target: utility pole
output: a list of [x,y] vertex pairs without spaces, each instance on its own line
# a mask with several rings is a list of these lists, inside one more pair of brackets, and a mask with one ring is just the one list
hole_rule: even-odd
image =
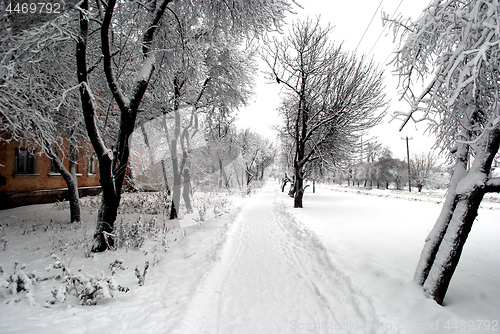
[[409,138],[407,135],[406,138],[401,138],[402,140],[406,140],[407,154],[407,159],[408,177],[408,184],[409,192],[411,192],[411,178],[410,163],[409,146],[409,140],[414,138]]

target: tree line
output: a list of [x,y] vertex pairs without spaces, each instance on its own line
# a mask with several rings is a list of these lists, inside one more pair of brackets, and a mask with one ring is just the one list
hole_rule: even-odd
[[[292,3],[284,0],[260,1],[235,0],[220,2],[157,0],[134,2],[101,1],[83,0],[61,14],[35,25],[19,22],[17,16],[2,12],[1,29],[0,86],[2,90],[2,132],[9,135],[8,140],[17,140],[41,151],[53,160],[68,184],[71,195],[72,221],[79,221],[78,194],[75,173],[66,170],[60,160],[68,155],[65,148],[68,143],[72,150],[93,154],[97,157],[102,195],[98,214],[93,251],[100,252],[113,246],[113,230],[130,156],[131,144],[134,131],[154,119],[166,121],[167,116],[174,119],[173,128],[163,127],[164,135],[169,145],[172,176],[172,208],[171,217],[175,217],[179,204],[182,180],[189,180],[190,174],[189,148],[191,139],[198,130],[216,142],[224,137],[230,115],[248,100],[254,66],[255,42],[268,32],[282,29],[285,15],[292,9]],[[253,177],[255,161],[246,165],[247,181]],[[189,109],[187,123],[179,114]]]
[[[112,234],[130,157],[133,134],[140,130],[153,164],[156,158],[147,129],[151,122],[157,122],[157,131],[167,146],[172,180],[170,184],[165,172],[163,181],[172,191],[171,217],[176,217],[183,182],[189,184],[196,167],[192,161],[197,135],[202,133],[213,158],[212,169],[219,172],[218,185],[230,183],[222,156],[235,156],[234,143],[238,143],[243,178],[235,179],[247,184],[262,174],[274,153],[268,144],[259,144],[261,149],[255,151],[256,136],[244,131],[236,135],[231,125],[232,113],[247,102],[251,90],[257,50],[253,42],[266,37],[262,53],[268,68],[268,79],[283,87],[280,111],[284,122],[279,135],[281,156],[293,176],[294,207],[302,208],[306,177],[324,174],[329,168],[346,166],[362,135],[382,121],[387,105],[380,66],[364,57],[348,52],[330,39],[331,26],[322,26],[318,20],[295,21],[287,34],[270,38],[268,32],[283,30],[285,14],[292,12],[293,0],[237,0],[215,1],[149,0],[130,2],[82,0],[58,15],[33,22],[3,11],[0,20],[0,121],[2,140],[17,140],[38,149],[51,158],[67,183],[71,199],[71,220],[79,221],[75,160],[76,154],[96,154],[102,191],[94,239],[93,251],[100,252],[113,246]],[[391,61],[400,80],[400,95],[409,105],[408,111],[396,113],[403,127],[410,121],[426,122],[437,139],[436,148],[447,154],[454,167],[443,209],[426,241],[414,278],[428,297],[442,303],[484,195],[500,191],[500,179],[490,173],[500,145],[499,99],[500,35],[499,4],[493,0],[437,0],[431,2],[416,21],[384,17],[384,24],[390,24],[400,43]],[[398,169],[396,161],[369,160],[370,167],[362,166],[366,180],[389,182],[391,170]],[[413,178],[421,187],[430,163],[416,157],[413,170],[423,170]],[[167,160],[165,155],[158,160],[164,171]],[[69,157],[69,169],[61,162]]]

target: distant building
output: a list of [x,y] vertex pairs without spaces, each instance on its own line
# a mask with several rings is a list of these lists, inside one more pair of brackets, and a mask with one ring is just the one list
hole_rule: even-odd
[[[41,154],[37,151],[33,152],[29,150],[20,143],[15,141],[0,142],[0,209],[4,209],[23,205],[34,204],[48,203],[66,199],[67,195],[67,185],[63,178],[56,170],[51,161],[45,154]],[[80,195],[98,194],[101,190],[99,182],[99,172],[95,155],[90,154],[78,156],[77,179]],[[62,159],[64,164],[68,169],[69,161],[67,157]]]

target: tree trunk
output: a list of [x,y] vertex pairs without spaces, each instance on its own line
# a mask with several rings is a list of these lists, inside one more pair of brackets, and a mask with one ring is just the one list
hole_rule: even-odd
[[184,202],[186,206],[186,209],[188,213],[192,213],[193,211],[190,195],[190,183],[191,181],[189,168],[185,168],[183,172],[183,190],[182,195]]
[[[465,243],[477,214],[478,209],[484,195],[484,190],[479,187],[474,189],[472,193],[460,199],[453,213],[452,219],[447,229],[427,279],[423,285],[424,291],[428,297],[433,298],[438,304],[442,304],[453,274],[457,266]],[[464,181],[468,179],[467,176]]]
[[295,181],[294,185],[295,189],[294,200],[294,208],[301,208],[303,207],[303,203],[302,203],[304,191],[303,186],[304,185],[302,166],[296,164],[295,171]]
[[165,160],[163,159],[161,159],[161,164],[162,168],[163,178],[165,190],[170,197],[171,194],[171,190],[168,183],[167,173],[166,171]]
[[180,174],[174,172],[174,178],[173,176],[174,181],[172,194],[172,204],[170,214],[170,219],[174,219],[178,218],[178,210],[180,206],[180,199],[181,195],[180,192],[181,184],[180,186],[181,180]]
[[470,171],[467,174],[457,185],[456,189],[457,197],[457,203],[455,207],[449,224],[435,258],[434,262],[423,287],[427,296],[434,299],[437,303],[442,304],[452,277],[457,266],[465,243],[474,221],[477,215],[479,206],[484,196],[486,184],[493,160],[498,151],[500,140],[500,126],[497,125],[495,129],[491,130],[485,130],[490,132],[484,135],[477,144],[476,155]]
[[219,170],[218,187],[221,188],[222,188],[223,180],[223,168],[222,161],[219,157],[218,162],[219,166]]
[[430,270],[433,264],[440,245],[448,226],[457,203],[457,195],[456,191],[457,185],[465,176],[467,172],[468,151],[469,149],[467,144],[460,144],[456,154],[457,159],[450,184],[444,204],[440,214],[433,228],[427,237],[414,275],[414,279],[417,284],[423,285],[427,278]]
[[78,154],[75,146],[70,144],[69,149],[70,150],[69,157],[69,171],[72,177],[70,181],[65,179],[68,187],[69,200],[70,206],[70,214],[72,223],[81,221],[80,205],[79,198],[79,194],[77,176],[77,166]]
[[281,186],[281,190],[283,193],[286,186],[287,182],[288,184],[288,180],[286,178],[284,181],[283,179],[282,188]]
[[250,165],[251,166],[246,165],[245,171],[246,175],[246,185],[248,186],[253,179],[254,176],[253,175],[250,171],[249,168],[252,166]]
[[220,172],[218,184],[219,188],[222,188],[223,183],[227,189],[229,182],[229,181],[226,173],[224,168],[222,159],[218,158]]
[[[170,148],[172,164],[173,176],[172,202],[170,215],[170,219],[174,219],[178,218],[178,211],[180,207],[181,187],[181,180],[182,172],[178,158],[178,147],[177,149],[178,142],[181,132],[181,122],[179,110],[179,100],[181,93],[181,88],[183,84],[176,75],[173,82],[174,92],[173,110],[174,108],[174,132],[171,140]],[[167,131],[166,123],[164,115],[165,131]]]
[[177,154],[176,150],[173,150],[172,155],[173,177],[172,201],[172,203],[170,215],[170,219],[174,219],[178,218],[178,211],[180,202],[181,192],[181,175],[179,171],[179,166],[178,161]]
[[112,59],[110,44],[110,31],[116,0],[110,0],[107,4],[100,28],[101,49],[103,57],[103,64],[106,80],[111,93],[120,110],[120,121],[116,140],[113,146],[113,155],[109,150],[96,123],[95,100],[88,81],[87,52],[87,43],[89,32],[89,17],[86,13],[89,9],[89,0],[82,0],[80,4],[79,25],[80,30],[78,35],[76,53],[77,75],[84,118],[88,135],[99,161],[100,180],[102,191],[102,199],[98,214],[96,230],[94,237],[95,241],[92,251],[101,252],[114,245],[111,237],[106,245],[107,233],[112,233],[121,195],[121,191],[129,156],[129,140],[135,126],[138,108],[147,89],[155,65],[155,54],[152,50],[155,32],[170,0],[163,0],[155,10],[151,12],[150,21],[142,39],[142,51],[145,59],[133,87],[131,96],[127,98],[123,92],[113,72]]
[[102,252],[108,249],[112,249],[114,246],[114,240],[112,235],[114,231],[114,222],[116,221],[117,213],[121,196],[114,195],[108,191],[103,191],[101,197],[101,203],[98,212],[96,230],[94,236],[94,244],[92,248],[92,252]]
[[76,158],[74,153],[71,152],[75,151],[74,145],[70,145],[70,157],[69,170],[64,166],[62,162],[57,155],[54,154],[49,156],[55,165],[57,170],[61,175],[65,181],[67,185],[68,191],[68,195],[70,207],[70,219],[71,223],[81,222],[81,217],[79,197],[79,192],[77,182],[75,163]]
[[235,173],[235,178],[237,182],[239,187],[243,186],[242,185],[240,181],[237,169],[235,164],[234,163],[233,161],[233,165],[232,163]]

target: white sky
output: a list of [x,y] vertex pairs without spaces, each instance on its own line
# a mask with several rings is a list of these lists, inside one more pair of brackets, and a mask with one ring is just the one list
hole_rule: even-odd
[[[367,54],[381,64],[387,63],[393,50],[398,46],[393,43],[393,37],[387,28],[383,31],[381,12],[383,11],[389,15],[393,14],[399,5],[397,12],[405,17],[418,18],[428,1],[400,0],[383,0],[379,8],[380,0],[357,0],[352,1],[338,0],[311,0],[303,1],[299,0],[305,9],[297,9],[297,15],[290,15],[286,21],[291,22],[296,19],[314,18],[321,15],[321,22],[325,27],[328,22],[334,27],[330,38],[337,43],[343,43],[344,51],[354,51],[361,39],[357,52],[358,55]],[[385,82],[387,95],[391,100],[386,118],[383,124],[374,128],[370,136],[377,136],[379,141],[390,148],[396,157],[402,159],[406,158],[406,142],[400,138],[407,135],[413,138],[410,142],[410,155],[428,151],[434,142],[428,135],[424,134],[425,124],[417,124],[409,123],[402,132],[398,131],[401,124],[397,119],[389,124],[390,117],[395,110],[407,111],[409,107],[406,103],[398,101],[397,89],[398,79],[391,74],[392,65],[386,66]],[[238,112],[237,126],[241,128],[249,127],[270,138],[274,138],[276,133],[271,127],[280,124],[281,120],[275,110],[279,103],[280,84],[275,83],[269,84],[265,81],[263,73],[259,73],[256,78],[255,95],[249,105]],[[362,40],[363,34],[373,16],[373,20]],[[379,42],[375,43],[382,32]],[[261,70],[266,70],[262,63]]]

